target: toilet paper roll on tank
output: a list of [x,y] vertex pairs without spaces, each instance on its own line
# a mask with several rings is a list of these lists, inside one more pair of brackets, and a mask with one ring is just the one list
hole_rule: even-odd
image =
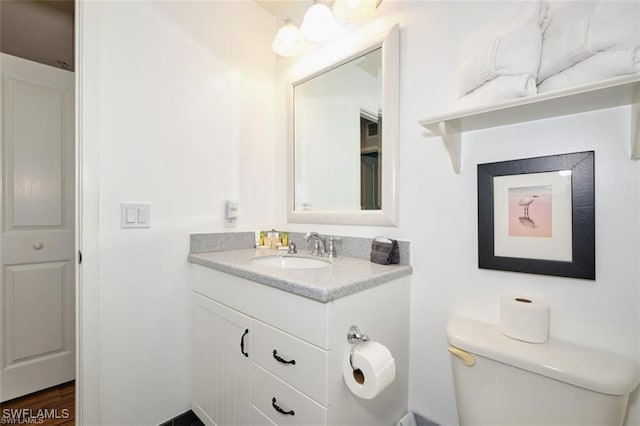
[[508,295],[501,298],[500,309],[500,331],[506,336],[529,343],[543,343],[547,341],[548,337],[549,327],[550,309],[548,304],[542,301],[522,296]]

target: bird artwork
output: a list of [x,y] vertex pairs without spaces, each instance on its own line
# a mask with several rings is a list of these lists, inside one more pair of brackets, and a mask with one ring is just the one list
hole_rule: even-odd
[[522,225],[529,228],[535,228],[536,226],[535,222],[531,219],[528,217],[520,216],[518,219],[521,225]]
[[523,207],[524,208],[524,212],[523,213],[525,218],[529,218],[529,207],[535,200],[539,196],[535,195],[531,195],[523,198],[519,200],[518,205]]
[[512,237],[527,237],[550,238],[552,234],[553,212],[552,206],[553,196],[553,189],[552,185],[537,185],[533,186],[521,186],[513,187],[508,189],[508,205],[509,213],[508,235]]

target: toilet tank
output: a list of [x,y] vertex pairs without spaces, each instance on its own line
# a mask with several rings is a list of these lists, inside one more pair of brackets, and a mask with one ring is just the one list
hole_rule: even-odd
[[542,344],[527,343],[504,336],[496,325],[454,316],[448,323],[447,330],[459,419],[461,425],[560,425],[565,426],[599,425],[615,426],[623,424],[629,395],[638,385],[640,374],[637,363],[630,358],[551,339]]

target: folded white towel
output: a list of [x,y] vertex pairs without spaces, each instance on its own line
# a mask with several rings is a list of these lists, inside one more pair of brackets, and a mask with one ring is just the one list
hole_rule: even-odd
[[458,91],[461,96],[466,94],[488,81],[502,75],[515,75],[528,73],[534,77],[537,73],[539,62],[542,38],[540,28],[546,16],[546,5],[538,0],[506,4],[508,8],[499,18],[492,22],[490,28],[464,42],[459,52],[460,64],[458,71]]
[[513,99],[536,94],[537,90],[535,78],[526,73],[521,75],[505,76],[500,76],[483,84],[468,94],[459,98],[457,105],[457,109],[463,109],[498,103]]
[[539,66],[542,38],[540,27],[536,25],[527,25],[515,29],[483,45],[475,46],[475,52],[470,52],[471,47],[467,45],[462,54],[462,61],[458,76],[458,91],[460,95],[465,95],[486,82],[500,76],[527,74],[535,78]]
[[[506,28],[514,28],[522,26],[534,25],[542,27],[547,17],[547,3],[542,0],[526,0],[524,1],[514,2],[512,10],[505,9],[504,13],[502,15],[502,20],[497,23]],[[502,7],[509,8],[509,2],[505,2]]]
[[614,50],[635,48],[640,46],[640,1],[615,1],[599,3],[596,7],[590,20],[586,43],[587,49],[593,52],[608,50]]
[[545,80],[538,85],[538,90],[540,93],[563,89],[619,76],[637,73],[640,72],[640,49],[629,49],[625,50],[616,50],[600,52]]
[[596,7],[596,3],[590,2],[555,2],[547,5],[547,19],[542,41],[542,49],[538,74],[538,81],[542,81],[553,75],[566,69],[594,54],[586,48],[587,34],[591,17]]

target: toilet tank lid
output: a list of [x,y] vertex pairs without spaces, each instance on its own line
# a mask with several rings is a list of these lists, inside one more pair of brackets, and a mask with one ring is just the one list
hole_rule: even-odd
[[623,395],[632,392],[637,386],[640,380],[640,372],[637,362],[627,357],[552,339],[540,344],[523,342],[503,335],[497,325],[461,317],[454,317],[448,322],[447,329],[448,342],[452,345],[477,355],[590,390],[611,395]]

